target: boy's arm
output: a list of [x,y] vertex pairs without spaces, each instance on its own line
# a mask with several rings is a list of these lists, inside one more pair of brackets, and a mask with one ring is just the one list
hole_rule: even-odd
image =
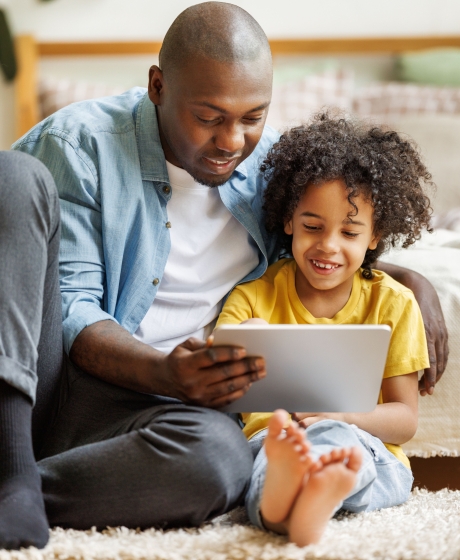
[[216,325],[216,327],[225,324],[239,324],[249,319],[253,318],[253,290],[250,282],[243,288],[235,287],[228,297],[218,318]]
[[302,420],[302,424],[307,426],[324,418],[335,419],[356,425],[387,443],[403,444],[414,436],[417,426],[418,372],[429,365],[428,354],[422,316],[414,295],[409,290],[401,288],[391,289],[385,294],[381,286],[382,305],[379,323],[390,325],[392,331],[383,379],[381,385],[381,396],[375,409],[368,413],[298,414],[294,417]]
[[374,267],[385,272],[402,284],[412,290],[422,312],[429,353],[430,367],[426,368],[422,377],[419,382],[420,395],[433,394],[435,384],[439,381],[446,367],[449,352],[448,341],[448,333],[437,293],[429,281],[421,275],[411,270],[379,261]]
[[377,405],[373,412],[365,413],[297,413],[292,416],[305,428],[323,419],[333,419],[355,425],[367,432],[387,443],[402,444],[413,438],[417,428],[418,402],[418,394],[417,390],[418,378],[417,371],[409,374],[387,378],[383,380],[382,385],[383,404]]

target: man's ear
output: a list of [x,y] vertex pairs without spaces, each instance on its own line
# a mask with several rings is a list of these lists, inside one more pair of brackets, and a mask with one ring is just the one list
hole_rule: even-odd
[[284,227],[284,232],[288,235],[292,235],[293,233],[292,223],[292,219],[286,223]]
[[373,250],[375,250],[381,238],[381,235],[375,235],[372,239],[369,245],[368,249]]
[[149,68],[149,73],[148,94],[151,101],[156,105],[161,105],[161,101],[162,93],[164,85],[164,78],[162,72],[158,66],[154,65]]

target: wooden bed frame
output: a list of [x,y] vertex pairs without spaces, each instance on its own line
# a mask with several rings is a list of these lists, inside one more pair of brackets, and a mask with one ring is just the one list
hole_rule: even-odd
[[[38,62],[40,57],[53,56],[91,56],[112,55],[116,56],[158,54],[162,42],[118,42],[60,43],[38,42],[31,36],[19,36],[16,40],[16,50],[19,71],[16,80],[16,127],[17,137],[21,136],[39,121],[38,98]],[[460,36],[442,37],[414,37],[300,40],[270,40],[273,55],[318,55],[333,54],[337,55],[348,54],[395,54],[405,51],[411,51],[440,47],[460,47]],[[437,490],[446,487],[453,489],[460,489],[460,457],[434,457],[429,459],[411,458],[411,463],[416,484],[432,490]]]
[[[37,42],[31,35],[23,35],[16,38],[16,52],[18,64],[18,74],[16,78],[16,136],[20,137],[39,121],[38,98],[38,62],[40,57],[53,56],[79,56],[108,55],[112,56],[158,54],[162,42],[95,42],[65,43]],[[441,47],[460,47],[460,36],[441,36],[433,37],[358,38],[336,39],[310,39],[270,40],[273,55],[375,54],[394,54],[404,51]]]

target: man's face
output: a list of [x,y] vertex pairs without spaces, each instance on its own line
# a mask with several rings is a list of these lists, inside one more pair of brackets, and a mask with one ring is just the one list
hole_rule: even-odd
[[182,69],[163,74],[157,66],[150,68],[149,97],[157,107],[162,145],[167,161],[186,170],[197,181],[210,187],[221,185],[229,179],[236,167],[252,153],[261,137],[271,98],[272,76],[271,63],[265,58],[250,62],[224,63],[203,57],[192,61]]

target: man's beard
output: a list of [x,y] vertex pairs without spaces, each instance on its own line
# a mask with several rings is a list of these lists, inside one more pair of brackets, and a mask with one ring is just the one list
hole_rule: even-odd
[[183,168],[194,180],[196,182],[204,186],[212,188],[220,186],[224,184],[230,179],[231,175],[226,178],[217,178],[213,180],[203,178],[196,175],[193,170],[190,170],[183,166]]
[[222,185],[226,183],[230,178],[230,177],[224,180],[220,180],[212,181],[197,177],[191,174],[192,178],[198,183],[204,186],[212,188],[221,186]]
[[229,181],[233,173],[233,172],[227,177],[225,178],[217,176],[212,179],[208,179],[196,174],[196,170],[192,168],[185,162],[175,154],[175,158],[176,157],[182,169],[188,173],[195,181],[201,185],[212,188],[221,186],[222,185]]

